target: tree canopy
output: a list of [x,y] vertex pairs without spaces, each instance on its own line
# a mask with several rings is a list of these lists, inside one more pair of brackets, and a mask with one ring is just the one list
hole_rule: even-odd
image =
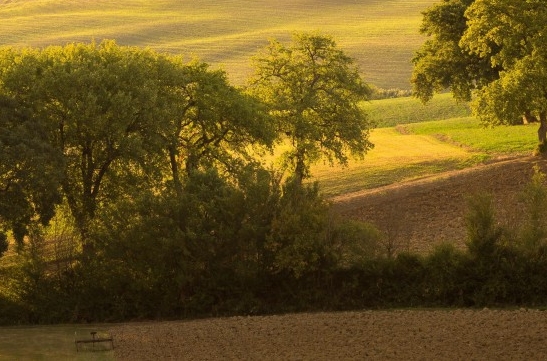
[[[85,247],[88,242],[89,227],[99,208],[126,196],[131,188],[144,189],[176,186],[184,175],[178,172],[178,168],[222,167],[229,170],[237,159],[245,156],[252,145],[271,144],[273,133],[264,118],[265,114],[256,101],[229,85],[223,71],[210,71],[207,65],[196,61],[184,63],[181,58],[157,53],[147,49],[121,47],[111,40],[97,44],[71,44],[62,47],[54,46],[41,49],[26,49],[4,48],[0,53],[0,90],[6,100],[18,105],[8,107],[9,114],[2,121],[14,120],[15,126],[2,128],[2,135],[16,142],[11,149],[23,147],[25,143],[37,140],[61,161],[55,165],[61,175],[54,180],[59,183],[47,187],[38,183],[42,168],[51,162],[40,162],[35,152],[4,152],[2,156],[24,157],[21,161],[6,160],[1,166],[10,168],[2,172],[5,180],[21,162],[29,162],[37,167],[25,167],[25,171],[34,172],[34,176],[21,178],[45,189],[61,189],[63,199],[67,203]],[[51,211],[53,204],[42,205],[41,198],[32,203],[41,209]],[[15,190],[14,185],[4,184],[4,190]],[[16,136],[6,133],[10,129],[20,133]],[[26,210],[24,216],[28,219],[34,217]],[[165,183],[170,173],[173,183]],[[4,148],[11,145],[4,141]],[[35,189],[26,187],[29,192]]]
[[545,54],[545,36],[547,13],[547,3],[537,0],[516,1],[510,0],[501,1],[489,0],[445,0],[425,12],[421,31],[430,37],[416,54],[412,79],[415,95],[426,102],[435,93],[449,88],[457,99],[469,101],[474,94],[473,109],[475,114],[487,124],[514,124],[522,121],[523,116],[528,121],[539,118],[541,124],[538,133],[539,143],[546,143],[547,117],[546,113],[547,93],[545,85],[547,64]]
[[309,166],[323,155],[332,163],[336,161],[346,165],[348,152],[360,156],[372,147],[368,137],[371,126],[359,105],[360,101],[367,99],[371,92],[370,88],[364,83],[352,61],[336,44],[331,37],[315,34],[294,34],[291,44],[285,45],[275,40],[253,59],[255,73],[249,82],[249,92],[264,102],[269,109],[280,135],[290,143],[292,149],[285,154],[287,162],[292,168],[297,179],[301,181],[309,176]]

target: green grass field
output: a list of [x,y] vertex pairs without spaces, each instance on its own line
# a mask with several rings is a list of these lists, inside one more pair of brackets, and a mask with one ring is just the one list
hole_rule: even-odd
[[414,134],[433,136],[451,143],[461,145],[469,148],[474,151],[485,152],[495,154],[508,154],[531,153],[537,144],[537,124],[509,126],[486,127],[473,117],[465,117],[461,118],[455,118],[443,121],[436,121],[416,123],[404,126],[406,130]]
[[378,128],[387,127],[391,127],[402,124],[416,123],[454,118],[455,117],[464,117],[472,114],[467,103],[457,103],[450,93],[445,93],[436,95],[426,104],[415,98],[411,97],[404,97],[389,99],[375,100],[363,103],[363,109]]
[[424,39],[418,32],[421,20],[421,12],[436,2],[436,0],[314,0],[280,1],[258,0],[251,1],[237,0],[215,1],[211,0],[189,1],[167,0],[148,1],[142,0],[81,0],[0,0],[0,45],[35,46],[57,45],[72,42],[87,42],[107,38],[116,40],[119,44],[149,47],[156,50],[195,56],[206,62],[225,69],[234,83],[241,85],[251,72],[249,59],[272,38],[287,40],[294,31],[319,31],[334,36],[340,46],[355,59],[368,81],[382,88],[397,88],[408,89],[411,69],[411,58]]
[[[329,196],[333,196],[433,175],[440,172],[461,169],[491,160],[495,158],[532,153],[537,144],[537,125],[486,127],[473,116],[463,116],[470,113],[465,105],[455,103],[447,93],[436,97],[425,107],[414,98],[402,98],[373,101],[363,105],[372,118],[382,127],[372,130],[371,140],[376,146],[361,160],[352,160],[347,167],[331,167],[327,164],[317,164],[312,168],[313,180],[318,181],[324,193]],[[437,118],[442,120],[429,120]]]

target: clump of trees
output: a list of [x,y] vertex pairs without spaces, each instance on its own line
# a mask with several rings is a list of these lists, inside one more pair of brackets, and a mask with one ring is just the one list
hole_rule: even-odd
[[[370,126],[357,104],[370,93],[351,61],[328,36],[296,34],[289,57],[280,42],[256,70],[259,77],[245,90],[230,85],[224,72],[210,69],[207,64],[139,48],[117,46],[113,41],[32,49],[2,48],[0,54],[0,250],[17,245],[1,271],[4,276],[2,287],[5,302],[19,310],[6,317],[15,322],[47,322],[169,317],[249,310],[270,294],[268,283],[313,272],[320,278],[325,269],[332,269],[348,249],[338,230],[346,223],[330,215],[328,204],[320,195],[316,186],[303,185],[310,164],[321,152],[344,163],[347,149],[360,156],[371,147],[367,137]],[[263,166],[256,155],[272,152],[276,143],[288,140],[294,145],[294,167],[276,169]],[[268,67],[281,62],[284,85],[269,81]]]
[[[362,156],[372,147],[368,136],[372,125],[357,103],[372,96],[372,89],[362,81],[356,67],[330,37],[317,34],[296,34],[289,46],[274,40],[254,58],[255,73],[243,90],[230,85],[224,72],[210,69],[207,64],[144,49],[118,46],[114,41],[37,49],[0,48],[0,253],[5,254],[0,264],[0,323],[79,322],[400,306],[545,305],[547,228],[541,216],[546,200],[543,175],[538,171],[523,197],[525,209],[517,211],[529,217],[513,231],[499,226],[489,197],[474,197],[467,220],[469,241],[464,251],[445,244],[426,257],[382,248],[382,234],[371,225],[337,218],[315,184],[306,184],[312,163],[322,158],[345,165],[349,155]],[[474,100],[474,110],[486,123],[513,123],[521,116],[540,119],[539,141],[545,146],[544,29],[537,19],[544,19],[546,6],[540,1],[446,0],[425,12],[422,31],[431,37],[416,55],[413,82],[416,95],[426,101],[436,92],[449,87],[459,100]],[[263,165],[257,155],[274,152],[278,144],[287,144],[280,167]]]

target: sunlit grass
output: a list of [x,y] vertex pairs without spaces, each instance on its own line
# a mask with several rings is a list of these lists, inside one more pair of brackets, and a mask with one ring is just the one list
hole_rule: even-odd
[[362,106],[364,110],[377,127],[392,127],[401,124],[415,123],[427,121],[432,121],[469,116],[470,110],[468,104],[464,103],[459,103],[454,100],[450,93],[435,95],[432,100],[425,104],[413,97],[405,97],[390,99],[375,100],[368,102],[364,102]]
[[500,156],[522,155],[531,154],[537,143],[537,125],[501,126],[486,129],[475,117],[464,117],[437,121],[423,122],[404,125],[394,128],[385,128],[375,129],[371,135],[371,140],[376,146],[361,160],[352,160],[347,167],[336,166],[331,168],[328,164],[317,164],[312,169],[313,179],[319,182],[324,193],[330,196],[374,188],[436,174],[445,171],[460,169],[481,163]]
[[418,32],[423,12],[437,0],[394,0],[387,2],[383,0],[344,0],[340,1],[324,0],[275,1],[263,0],[250,1],[236,0],[223,1],[203,0],[195,2],[171,0],[148,1],[140,0],[88,1],[21,0],[16,1],[0,1],[0,45],[38,46],[57,45],[69,42],[88,42],[94,39],[98,41],[105,38],[114,39],[121,45],[135,45],[199,58],[206,62],[225,69],[234,83],[243,84],[251,70],[249,61],[258,49],[266,45],[269,38],[288,39],[291,33],[301,31],[319,31],[334,36],[338,43],[359,65],[367,81],[384,88],[408,88],[413,54],[425,39]]
[[330,196],[358,191],[418,178],[444,171],[462,168],[476,163],[483,159],[482,155],[448,143],[427,135],[414,135],[402,134],[393,128],[384,128],[374,130],[371,135],[371,140],[376,146],[361,160],[351,160],[347,167],[336,166],[332,167],[327,164],[317,164],[312,169],[313,179],[318,181],[323,192]]
[[485,127],[480,121],[473,117],[465,117],[439,121],[435,121],[411,124],[405,126],[408,131],[414,134],[425,135],[444,138],[447,141],[456,144],[460,144],[476,151],[504,154],[511,153],[526,153],[530,154],[537,145],[537,124],[510,126]]

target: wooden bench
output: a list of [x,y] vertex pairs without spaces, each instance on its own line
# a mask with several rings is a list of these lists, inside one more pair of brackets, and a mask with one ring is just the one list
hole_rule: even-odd
[[98,343],[110,343],[110,349],[113,349],[114,347],[113,339],[112,335],[108,334],[102,335],[96,335],[99,333],[96,331],[92,331],[94,332],[90,332],[92,338],[80,339],[75,338],[75,343],[77,351],[78,353],[80,350],[80,346],[82,346],[85,344],[90,344],[92,345],[92,349],[94,352],[95,348],[95,344]]

